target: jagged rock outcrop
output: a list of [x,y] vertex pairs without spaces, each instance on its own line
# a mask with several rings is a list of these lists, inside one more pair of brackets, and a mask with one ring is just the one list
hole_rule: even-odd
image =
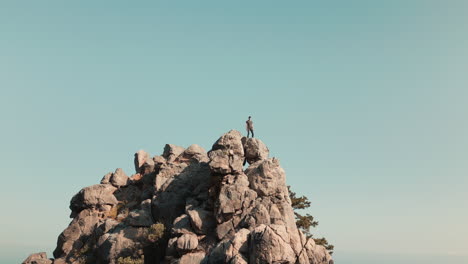
[[[162,155],[152,157],[142,149],[134,155],[135,173],[130,178],[120,169],[105,175],[99,184],[83,188],[72,199],[70,203],[72,222],[60,235],[55,250],[53,263],[116,263],[119,258],[130,257],[137,259],[144,255],[145,263],[189,264],[200,263],[226,263],[235,264],[254,263],[329,264],[333,261],[325,248],[315,244],[314,239],[307,239],[301,231],[297,229],[286,183],[285,173],[278,159],[268,157],[269,151],[265,144],[257,138],[244,138],[238,131],[232,130],[218,138],[208,153],[198,145],[192,145],[187,148],[169,144],[165,146]],[[165,228],[164,234],[156,242],[149,237],[149,230],[157,223],[162,223]],[[52,263],[45,255],[32,254],[24,263]],[[250,164],[244,169],[245,162]]]
[[213,173],[217,173],[225,175],[231,173],[241,173],[243,170],[244,152],[244,148],[241,140],[243,135],[238,131],[232,130],[220,137],[214,144],[211,151],[208,154],[210,161],[210,168]]
[[154,170],[155,162],[150,156],[149,153],[148,153],[143,150],[139,150],[135,155],[134,164],[135,162],[135,168],[136,172],[143,175],[149,173]]
[[47,256],[45,252],[41,252],[39,253],[35,253],[30,255],[27,259],[22,262],[22,264],[52,264],[53,262],[52,260],[47,258]]
[[246,161],[250,164],[257,162],[255,161],[263,160],[267,158],[268,158],[269,153],[269,149],[268,148],[262,141],[257,138],[244,138],[246,137],[242,138],[242,142],[244,146],[245,153],[245,157]]
[[85,209],[95,209],[101,211],[105,211],[110,210],[111,207],[117,205],[118,201],[113,193],[118,189],[110,184],[97,184],[87,187],[85,187],[72,198],[70,204],[70,208],[72,212],[72,217],[73,217],[80,212]]

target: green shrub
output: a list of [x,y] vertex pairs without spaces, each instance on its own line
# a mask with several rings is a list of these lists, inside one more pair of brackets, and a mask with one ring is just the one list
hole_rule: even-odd
[[143,264],[144,262],[144,258],[142,255],[141,257],[136,259],[131,257],[127,257],[123,258],[124,257],[119,257],[117,260],[117,264]]
[[151,225],[148,229],[147,239],[151,242],[153,243],[163,237],[165,228],[163,224],[161,223],[158,223]]
[[295,216],[296,220],[296,226],[305,234],[308,239],[314,239],[315,243],[323,246],[328,250],[330,254],[333,254],[334,246],[329,244],[325,238],[313,238],[313,236],[310,232],[310,228],[318,226],[318,221],[315,221],[313,216],[309,214],[303,215],[297,212],[297,210],[306,209],[310,207],[311,203],[306,196],[297,197],[295,192],[291,191],[289,185],[288,187],[289,195],[291,200],[291,204],[294,211]]
[[[129,209],[125,206],[127,206],[127,204],[124,200],[124,202],[120,202],[116,205],[111,208],[107,215],[108,217],[116,220],[121,221],[122,219],[127,217],[129,213]],[[118,216],[121,215],[121,216],[119,219]]]
[[332,254],[334,249],[334,245],[330,245],[326,239],[327,238],[321,237],[323,238],[314,238],[314,240],[317,245],[321,245],[325,247],[325,249],[327,249],[330,253],[331,254]]

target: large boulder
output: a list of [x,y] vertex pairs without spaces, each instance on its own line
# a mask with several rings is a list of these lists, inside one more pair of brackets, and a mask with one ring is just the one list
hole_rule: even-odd
[[248,179],[246,175],[242,173],[237,175],[228,175],[224,176],[219,193],[218,198],[218,205],[216,211],[216,215],[218,222],[222,222],[227,220],[233,215],[239,212],[244,208],[249,206],[257,197],[257,193],[249,188],[249,183]]
[[130,227],[123,225],[119,225],[117,226],[101,236],[97,241],[96,246],[96,255],[99,257],[100,263],[116,264],[119,257],[126,257],[128,256],[138,258],[147,242],[147,228]]
[[276,194],[283,194],[283,195],[288,193],[285,183],[285,172],[280,166],[279,160],[275,158],[271,158],[254,164],[249,167],[245,172],[247,174],[250,184],[250,188],[257,192],[261,196],[268,196]]
[[107,173],[107,174],[102,177],[104,178],[102,178],[100,183],[103,184],[110,184],[110,180],[112,176],[112,174],[114,173],[111,172]]
[[120,224],[120,222],[116,220],[111,218],[106,218],[103,223],[98,226],[97,234],[99,235],[99,236],[109,232],[111,230]]
[[182,234],[193,233],[193,229],[191,226],[190,218],[188,215],[184,214],[175,219],[173,225],[172,229],[172,233],[176,235]]
[[169,162],[171,162],[175,161],[178,156],[183,153],[185,149],[182,147],[176,145],[170,144],[166,144],[164,148],[164,151],[162,156]]
[[219,174],[234,174],[243,172],[244,153],[244,149],[242,143],[242,136],[240,132],[235,130],[232,130],[227,133],[221,136],[214,144],[211,151],[207,154],[210,159],[209,164],[212,172]]
[[208,160],[207,152],[200,146],[196,144],[192,144],[186,149],[177,157],[176,161],[183,162],[188,162],[192,159],[194,159],[200,162],[207,162]]
[[150,154],[143,150],[140,150],[136,152],[134,156],[134,163],[136,172],[139,173],[139,170],[148,159],[150,159]]
[[72,218],[83,209],[92,208],[105,208],[104,205],[116,205],[118,202],[116,198],[113,194],[116,189],[118,189],[113,186],[108,184],[99,184],[86,187],[79,191],[71,200],[70,204],[70,208],[72,211]]
[[235,235],[232,240],[232,245],[230,254],[233,256],[237,255],[239,253],[245,254],[248,253],[248,240],[250,232],[248,229],[243,228],[238,231]]
[[178,252],[182,254],[186,252],[191,251],[197,248],[198,244],[198,239],[196,235],[192,233],[186,233],[188,234],[184,234],[177,239],[176,246]]
[[53,262],[52,260],[48,259],[46,253],[44,252],[39,252],[41,253],[37,253],[29,255],[22,263],[23,264],[52,264]]
[[191,225],[197,234],[206,234],[213,230],[216,226],[216,222],[215,221],[212,213],[208,211],[201,208],[191,208],[193,209],[188,209],[186,212],[190,219]]
[[130,179],[124,172],[121,168],[119,168],[113,173],[111,172],[106,174],[102,179],[101,182],[101,184],[111,184],[116,187],[120,187],[128,185]]
[[[334,262],[327,250],[322,246],[318,245],[316,245],[314,239],[310,238],[309,237],[304,245],[299,257],[299,263],[302,264],[314,263],[321,264],[333,264]],[[304,239],[305,241],[305,236]]]
[[261,160],[267,159],[269,154],[269,150],[268,148],[260,139],[256,138],[249,138],[243,137],[242,140],[244,147],[246,161],[250,164],[254,163]]
[[183,163],[168,163],[162,165],[158,173],[155,178],[154,182],[154,186],[156,191],[164,191],[169,185],[175,177],[176,176],[180,174],[187,166],[187,164]]
[[258,264],[265,263],[287,263],[292,264],[296,263],[296,254],[289,244],[289,236],[284,226],[272,226],[260,225],[251,232],[250,236],[251,240],[249,249],[250,263],[254,263]]
[[[178,164],[186,166],[179,172],[178,170],[174,175],[167,174],[166,181],[162,184],[160,188],[156,189],[156,194],[153,200],[153,206],[152,210],[153,218],[156,222],[161,222],[170,230],[175,219],[185,213],[187,208],[186,204],[188,199],[196,197],[200,195],[200,200],[205,195],[204,199],[210,201],[206,195],[209,187],[211,175],[208,165],[204,163],[193,162],[189,164],[181,163]],[[160,175],[158,173],[157,180]]]
[[208,258],[208,263],[234,263],[238,262],[242,263],[243,257],[244,254],[248,254],[248,240],[250,232],[248,229],[241,229],[230,239],[224,239],[215,246]]
[[147,227],[151,226],[154,222],[152,218],[151,211],[151,199],[146,199],[148,200],[144,200],[140,205],[139,208],[132,210],[127,217],[126,220],[127,225],[128,225],[136,227]]
[[55,258],[66,257],[81,249],[86,241],[93,233],[100,222],[100,218],[98,212],[91,209],[87,209],[81,211],[73,220],[67,228],[59,235],[56,248],[53,253]]
[[157,155],[153,157],[153,162],[156,164],[154,165],[159,167],[161,165],[166,163],[168,161],[162,156]]
[[129,178],[124,172],[121,168],[118,168],[112,175],[109,182],[116,187],[120,187],[128,185],[130,179]]
[[179,261],[178,264],[198,264],[202,263],[202,262],[205,257],[205,253],[203,252],[192,252],[194,253],[189,253],[182,256]]
[[155,164],[154,160],[150,157],[149,153],[148,153],[143,150],[139,150],[139,151],[135,153],[134,159],[134,163],[136,172],[142,175],[144,175],[153,171],[155,166]]
[[211,252],[207,259],[207,263],[211,264],[222,263],[245,263],[241,261],[247,261],[244,257],[245,254],[248,254],[248,240],[250,232],[248,229],[240,229],[232,238],[228,239],[224,239],[216,245],[216,246]]

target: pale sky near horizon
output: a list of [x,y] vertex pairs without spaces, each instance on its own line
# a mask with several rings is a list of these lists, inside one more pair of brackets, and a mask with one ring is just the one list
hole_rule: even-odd
[[46,251],[50,257],[59,234],[70,222],[68,205],[71,197],[83,187],[98,183],[103,175],[121,166],[129,175],[133,173],[133,153],[143,148],[153,155],[160,154],[166,142],[186,147],[194,142],[208,150],[221,134],[233,128],[243,132],[246,118],[252,116],[258,137],[268,145],[272,155],[279,158],[293,190],[310,198],[313,206],[307,211],[321,222],[315,234],[326,237],[336,247],[335,258],[345,264],[369,264],[383,258],[390,264],[419,263],[468,263],[468,162],[468,103],[468,1],[402,1],[131,1],[5,1],[0,2],[0,151],[3,210],[0,220],[0,263],[19,263],[31,252]]

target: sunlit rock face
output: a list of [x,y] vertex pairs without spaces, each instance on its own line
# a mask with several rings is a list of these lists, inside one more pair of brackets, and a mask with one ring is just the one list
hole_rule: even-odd
[[[208,152],[196,144],[185,148],[167,143],[161,155],[152,156],[141,149],[134,155],[135,173],[129,177],[121,168],[106,174],[98,184],[83,188],[70,200],[72,222],[59,236],[53,259],[47,259],[45,253],[32,254],[22,263],[117,263],[124,258],[143,259],[145,263],[191,264],[202,263],[224,263],[237,264],[252,263],[329,264],[333,261],[325,248],[315,244],[313,239],[307,239],[297,227],[286,183],[286,175],[278,159],[269,157],[269,148],[259,139],[242,137],[240,132],[232,130],[220,136]],[[165,228],[161,238],[155,241],[149,238],[149,230],[157,223],[162,223]]]

